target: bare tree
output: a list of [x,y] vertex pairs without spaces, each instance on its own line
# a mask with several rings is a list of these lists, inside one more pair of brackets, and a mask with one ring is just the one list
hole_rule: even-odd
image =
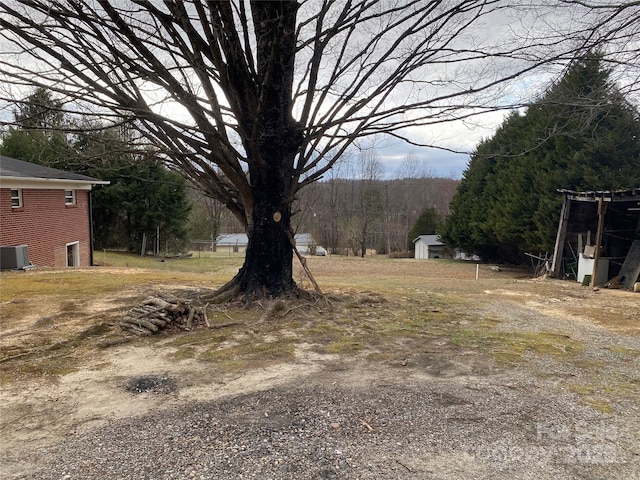
[[[596,45],[604,54],[603,61],[608,62],[613,69],[612,77],[625,97],[640,103],[640,3],[636,0],[623,1],[599,0],[558,0],[544,2],[562,10],[568,9],[576,13],[572,16],[573,28],[573,34],[581,38],[586,45]],[[562,28],[556,25],[557,38],[562,32]]]
[[418,158],[414,152],[409,152],[401,162],[394,174],[394,178],[401,180],[402,179],[408,179],[431,178],[435,177],[433,170],[428,163],[424,162],[422,159]]
[[383,194],[380,181],[383,177],[383,166],[374,149],[368,149],[361,152],[360,158],[358,163],[360,170],[357,180],[357,184],[355,189],[357,193],[353,199],[354,214],[350,223],[354,227],[354,244],[358,246],[358,250],[361,257],[365,256],[376,231],[382,226],[383,207]]
[[[504,17],[515,2],[464,0],[438,2],[419,0],[289,0],[271,1],[249,0],[212,1],[92,0],[8,0],[0,4],[0,72],[13,89],[28,85],[42,86],[84,102],[87,108],[116,116],[127,115],[143,135],[166,156],[167,162],[228,208],[248,231],[249,243],[243,267],[223,291],[228,295],[277,296],[299,293],[292,276],[291,213],[297,191],[321,178],[358,138],[386,134],[416,143],[409,129],[473,117],[487,111],[521,104],[507,88],[526,74],[553,61],[564,61],[598,42],[584,26],[579,39],[566,33],[538,35],[538,27],[547,25],[542,10],[528,18],[533,23],[518,26],[518,36],[505,27]],[[606,15],[584,2],[559,2],[569,8],[591,12],[606,25]],[[601,39],[620,40],[630,27],[617,18],[620,29]]]
[[[189,196],[193,206],[190,217],[190,235],[192,240],[205,240],[209,250],[214,247],[216,239],[222,232],[234,232],[239,226],[237,221],[224,206],[221,202],[207,195],[199,189],[192,187],[189,191]],[[204,245],[198,245],[200,249]]]

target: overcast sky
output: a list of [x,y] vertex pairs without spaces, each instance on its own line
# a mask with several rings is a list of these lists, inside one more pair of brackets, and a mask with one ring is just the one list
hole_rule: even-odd
[[460,178],[467,166],[470,158],[470,153],[476,148],[480,141],[491,137],[502,122],[508,112],[501,111],[486,114],[481,118],[476,119],[474,124],[464,123],[460,121],[416,129],[411,135],[413,140],[440,146],[441,148],[418,147],[399,140],[392,140],[376,149],[376,153],[383,163],[385,172],[387,178],[392,178],[395,174],[403,161],[410,155],[418,159],[422,167],[427,169],[433,176]]
[[409,155],[415,156],[421,163],[421,167],[426,167],[428,171],[437,177],[449,177],[459,179],[467,166],[469,159],[469,154],[458,154],[443,150],[423,147],[417,147],[404,143],[398,143],[380,150],[379,155],[384,167],[385,178],[389,179],[394,177],[403,160]]

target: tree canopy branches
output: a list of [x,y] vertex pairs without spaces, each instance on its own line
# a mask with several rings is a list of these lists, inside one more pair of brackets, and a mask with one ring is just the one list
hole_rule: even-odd
[[105,125],[98,119],[85,117],[78,119],[67,114],[64,105],[47,90],[38,89],[15,108],[14,126],[4,132],[0,149],[0,153],[10,157],[86,175],[111,182],[108,186],[98,185],[92,193],[92,214],[95,248],[123,248],[133,251],[140,251],[141,241],[145,235],[154,236],[161,228],[164,247],[178,252],[185,244],[187,232],[185,227],[190,208],[186,195],[187,184],[183,176],[167,170],[154,150],[136,150],[129,137],[130,130],[119,126]]
[[[261,161],[254,144],[268,124],[264,104],[273,74],[291,85],[291,93],[281,110],[302,130],[304,141],[297,141],[294,177],[320,178],[336,157],[359,137],[383,132],[405,137],[406,128],[473,116],[484,110],[516,105],[525,99],[515,99],[506,106],[496,87],[512,82],[530,70],[550,62],[569,58],[594,41],[567,31],[548,37],[534,25],[521,25],[518,33],[502,28],[503,38],[493,38],[486,30],[508,18],[510,5],[498,0],[442,2],[407,0],[396,2],[314,0],[302,2],[247,2],[174,1],[161,3],[142,0],[116,3],[105,1],[46,2],[29,0],[4,2],[0,10],[4,49],[0,68],[14,84],[39,84],[120,115],[124,113],[136,118],[145,134],[162,147],[175,165],[208,188],[216,197],[232,206],[240,217],[252,194],[245,174],[249,163]],[[553,6],[596,12],[600,28],[615,22],[615,28],[603,29],[598,39],[630,40],[628,11],[637,15],[636,1],[616,7],[565,1]],[[275,55],[288,45],[287,55]],[[545,58],[536,54],[546,48]]]

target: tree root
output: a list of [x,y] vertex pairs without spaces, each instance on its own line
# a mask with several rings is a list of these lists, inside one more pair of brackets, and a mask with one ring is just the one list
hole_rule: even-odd
[[[318,308],[319,304],[326,307],[331,307],[331,302],[322,292],[309,271],[304,260],[296,249],[296,253],[315,288],[315,293],[298,288],[294,282],[290,288],[279,296],[269,297],[266,291],[248,289],[242,268],[233,279],[216,291],[211,292],[195,291],[184,293],[180,297],[166,293],[157,293],[129,311],[118,324],[123,330],[138,335],[151,335],[167,330],[190,330],[201,327],[213,328],[207,316],[207,308],[222,304],[237,304],[246,307],[253,305],[261,305],[260,300],[266,300],[268,304],[258,323],[269,321],[279,315],[284,316],[297,309],[306,306]],[[232,323],[236,324],[230,316],[226,315]]]
[[274,318],[277,313],[284,310],[286,305],[285,301],[281,299],[276,300],[271,302],[270,303],[261,317],[257,323],[262,323]]
[[199,297],[201,301],[205,301],[214,304],[222,304],[230,302],[237,299],[241,294],[239,274],[230,281],[219,289],[211,293]]

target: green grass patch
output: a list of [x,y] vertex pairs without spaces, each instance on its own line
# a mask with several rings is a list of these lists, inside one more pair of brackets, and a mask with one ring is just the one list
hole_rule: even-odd
[[27,272],[0,272],[0,302],[12,302],[2,307],[12,307],[11,303],[31,299],[35,297],[59,295],[65,297],[95,296],[125,291],[135,286],[158,283],[171,283],[178,282],[219,286],[232,278],[242,263],[242,258],[226,258],[222,257],[181,259],[173,259],[162,262],[157,259],[131,254],[111,252],[96,252],[96,263],[104,266],[121,268],[122,272],[97,268],[85,269],[35,270]]
[[220,330],[200,330],[185,332],[178,335],[173,335],[167,340],[164,335],[157,337],[151,337],[151,341],[157,340],[160,348],[169,348],[174,350],[169,353],[168,357],[176,360],[197,359],[203,351],[208,351],[216,348],[229,338],[229,334],[220,332]]
[[197,356],[198,360],[212,362],[215,367],[227,371],[236,371],[248,368],[257,368],[280,363],[290,362],[295,360],[295,348],[298,343],[296,339],[289,337],[285,337],[267,342],[261,342],[254,338],[248,339],[246,338],[240,343],[224,347],[214,346],[205,350]]
[[178,348],[184,346],[200,347],[220,344],[228,339],[229,335],[218,330],[199,329],[194,331],[181,333],[177,335],[173,334],[168,338],[163,335],[155,337],[151,337],[152,340],[157,340],[164,347],[173,347]]
[[77,271],[71,270],[48,272],[1,273],[0,280],[2,286],[0,294],[0,301],[12,303],[31,299],[35,297],[54,296],[82,298],[86,300],[87,296],[99,296],[128,290],[134,286],[157,283],[169,283],[177,281],[189,282],[195,280],[190,275],[167,272],[157,273],[142,272],[117,274],[102,271],[98,269]]
[[569,391],[581,397],[582,402],[586,405],[588,405],[602,413],[608,414],[612,413],[613,410],[609,401],[599,394],[594,385],[590,385],[568,382],[563,385],[569,390]]
[[168,355],[169,358],[176,360],[183,360],[192,359],[196,357],[198,353],[198,349],[192,346],[188,345],[183,345],[185,346],[180,347],[173,352]]
[[[446,339],[453,345],[462,349],[469,349],[493,356],[496,361],[502,364],[512,364],[521,360],[525,354],[560,357],[575,355],[584,350],[584,344],[565,335],[545,332],[506,332],[497,329],[499,322],[491,318],[470,319],[447,311],[416,313],[410,317],[397,319],[387,318],[368,325],[372,336],[379,339],[406,338]],[[380,349],[380,342],[376,345]]]
[[198,257],[198,252],[192,252],[192,258],[173,258],[143,257],[136,254],[120,252],[102,252],[95,252],[95,263],[104,266],[122,268],[133,268],[157,271],[208,274],[221,274],[225,276],[234,275],[243,263],[244,255],[231,256],[209,252],[205,256],[203,251]]
[[637,350],[627,348],[623,347],[610,347],[606,349],[616,356],[623,358],[628,357],[633,357],[635,358],[640,357],[640,352]]
[[353,325],[353,321],[343,321],[339,324],[323,323],[315,323],[311,326],[299,330],[299,335],[303,337],[306,341],[324,344],[330,343],[340,338],[346,334]]
[[9,363],[0,366],[0,380],[8,381],[29,379],[41,377],[56,377],[66,375],[78,371],[78,360],[76,357],[67,355],[57,355],[54,357],[34,358],[27,362],[21,362],[13,365]]
[[367,349],[369,347],[365,343],[349,338],[343,338],[339,340],[331,343],[324,348],[323,351],[330,354],[354,354],[360,351]]
[[583,351],[585,347],[581,341],[575,340],[566,335],[544,332],[517,332],[515,333],[508,333],[507,344],[511,347],[512,351],[523,353],[528,352],[537,355],[543,356],[562,357],[573,356]]

